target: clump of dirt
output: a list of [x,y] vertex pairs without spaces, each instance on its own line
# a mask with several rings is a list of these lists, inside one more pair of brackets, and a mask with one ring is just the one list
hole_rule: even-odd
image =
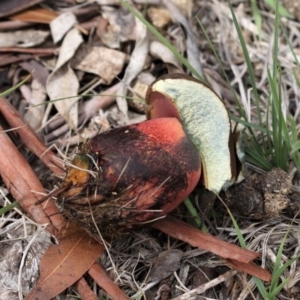
[[241,183],[234,186],[227,190],[225,199],[227,204],[232,211],[240,215],[250,217],[254,219],[268,219],[279,215],[282,210],[286,209],[290,202],[288,195],[291,191],[292,183],[290,178],[287,173],[278,168],[274,168],[273,170],[263,175],[256,173],[251,174]]

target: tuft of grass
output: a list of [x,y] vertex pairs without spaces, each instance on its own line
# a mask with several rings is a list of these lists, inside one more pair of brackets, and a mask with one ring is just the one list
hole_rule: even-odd
[[[299,259],[300,255],[297,256],[289,260],[285,263],[281,265],[283,255],[283,251],[284,247],[289,232],[288,230],[282,240],[278,249],[274,266],[273,265],[272,277],[271,281],[268,287],[266,287],[262,280],[258,278],[253,276],[252,278],[257,287],[257,288],[264,300],[275,300],[280,291],[287,285],[291,278],[286,278],[282,280],[281,277],[285,271],[286,272],[293,262]],[[228,213],[234,226],[240,244],[242,248],[246,248],[246,243],[242,233],[234,217],[228,208],[226,207]]]
[[[272,60],[272,71],[268,67],[268,80],[270,92],[268,103],[267,113],[265,122],[263,122],[263,115],[260,106],[260,99],[257,87],[253,68],[242,32],[230,3],[229,4],[233,19],[243,51],[248,70],[255,103],[255,107],[258,115],[259,126],[266,130],[257,130],[262,142],[258,143],[255,137],[251,136],[251,141],[246,149],[246,152],[248,161],[265,170],[269,170],[273,167],[278,167],[288,172],[288,166],[291,160],[292,160],[299,173],[300,171],[300,154],[298,150],[300,149],[300,144],[297,138],[297,133],[295,121],[291,118],[286,118],[283,113],[282,106],[281,75],[281,68],[278,60],[280,27],[280,16],[278,0],[276,0],[274,32],[274,42]],[[293,51],[290,42],[289,44],[292,52]]]

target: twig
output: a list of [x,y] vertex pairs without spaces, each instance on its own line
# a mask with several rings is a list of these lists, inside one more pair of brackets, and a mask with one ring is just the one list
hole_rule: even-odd
[[29,54],[45,54],[49,55],[56,54],[60,53],[58,48],[30,48],[12,47],[0,47],[0,53],[3,52],[7,53],[8,52],[26,53]]
[[237,271],[235,270],[231,270],[226,273],[221,275],[214,279],[202,285],[201,285],[195,289],[192,290],[178,297],[171,299],[174,300],[187,300],[191,299],[192,296],[200,294],[213,287],[225,281],[231,277],[237,274]]

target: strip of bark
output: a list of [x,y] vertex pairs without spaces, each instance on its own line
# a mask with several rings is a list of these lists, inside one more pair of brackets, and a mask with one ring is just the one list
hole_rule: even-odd
[[246,263],[250,262],[259,256],[259,254],[239,247],[233,244],[228,243],[218,238],[205,233],[194,227],[180,220],[173,217],[168,216],[163,219],[157,221],[151,226],[162,231],[169,235],[178,239],[186,242],[195,247],[198,247],[202,249],[207,250],[223,258],[228,259],[232,259]]
[[81,296],[82,300],[98,300],[98,298],[91,290],[89,286],[86,281],[82,278],[75,283],[75,287],[77,291]]
[[58,48],[28,48],[10,47],[0,47],[0,52],[5,53],[10,52],[19,53],[34,54],[38,54],[49,55],[58,54],[59,52]]
[[44,145],[44,144],[39,138],[31,127],[25,122],[21,116],[13,106],[4,98],[0,98],[0,110],[3,115],[9,124],[13,128],[17,128],[16,131],[20,136],[22,140],[25,144],[29,150],[30,150],[39,157],[48,168],[57,176],[61,176],[65,173],[63,172],[64,167],[62,163],[55,159],[56,155]]
[[98,283],[98,285],[102,287],[113,299],[124,300],[129,300],[130,298],[124,294],[121,290],[116,288],[116,284],[110,279],[104,269],[100,265],[96,264],[95,263],[89,271],[90,276]]
[[229,259],[230,260],[226,260],[228,265],[237,270],[254,276],[261,279],[262,280],[268,282],[270,282],[271,278],[271,274],[266,270],[258,266],[252,262],[248,263],[245,263]]
[[32,219],[39,224],[48,224],[47,229],[51,234],[56,234],[57,231],[61,229],[66,222],[59,212],[53,201],[48,201],[40,205],[34,205],[42,196],[46,192],[30,166],[4,131],[0,125],[0,173],[6,186],[14,198]]
[[195,247],[198,247],[202,249],[207,250],[221,257],[226,259],[229,265],[236,269],[257,277],[265,281],[269,281],[272,275],[266,270],[265,270],[251,262],[260,255],[259,254],[239,247],[235,245],[226,242],[203,232],[173,217],[167,216],[166,218],[159,220],[152,224],[152,226],[175,238],[186,242]]

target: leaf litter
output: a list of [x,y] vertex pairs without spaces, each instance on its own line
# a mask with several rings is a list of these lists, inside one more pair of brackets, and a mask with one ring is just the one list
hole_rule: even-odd
[[[15,92],[8,97],[11,103],[25,115],[29,122],[49,144],[56,143],[64,150],[111,126],[129,124],[140,117],[144,118],[138,108],[129,105],[120,95],[143,96],[142,91],[152,80],[140,80],[140,75],[147,72],[154,78],[171,71],[185,70],[180,63],[158,44],[157,40],[144,29],[134,17],[119,5],[119,1],[98,1],[98,9],[92,14],[71,2],[63,1],[50,7],[65,22],[52,31],[52,40],[49,26],[41,25],[41,30],[33,29],[36,25],[30,21],[26,30],[18,28],[6,32],[0,47],[7,47],[0,71],[1,92],[14,84],[34,69],[33,80],[23,88],[23,97],[28,105],[33,106],[44,102],[42,87],[37,85],[36,79],[44,86],[47,78],[47,93],[50,100],[67,97],[75,97],[47,104],[48,118],[42,118],[44,108],[37,106],[21,111],[21,93]],[[105,253],[99,260],[113,280],[129,295],[141,291],[158,299],[167,285],[166,299],[174,298],[183,299],[186,291],[194,289],[191,278],[201,268],[225,268],[223,274],[215,274],[215,279],[224,274],[227,284],[219,284],[223,279],[219,279],[217,288],[213,288],[215,298],[226,297],[245,299],[249,297],[260,299],[257,290],[245,274],[228,274],[224,262],[213,255],[193,248],[149,228],[128,234],[113,242],[109,251],[115,266]],[[148,16],[153,23],[182,53],[186,53],[191,62],[202,62],[198,70],[209,76],[219,94],[224,97],[227,107],[233,114],[237,114],[236,106],[223,79],[223,75],[204,36],[200,32],[195,16],[200,20],[215,45],[231,81],[252,121],[257,122],[257,113],[252,109],[251,90],[247,84],[247,68],[226,1],[195,2],[192,10],[179,17],[175,10],[167,17],[172,5],[166,0],[167,7],[153,3],[147,10]],[[293,192],[291,204],[284,215],[281,211],[275,219],[255,221],[248,219],[238,219],[249,249],[262,252],[261,262],[263,266],[271,265],[286,231],[290,231],[286,243],[282,263],[299,253],[298,219],[292,219],[298,210],[299,194]],[[260,8],[264,15],[262,37],[258,39],[258,30],[252,19],[251,6],[248,2],[239,4],[234,8],[246,40],[262,99],[262,106],[265,112],[268,95],[266,69],[271,57],[272,43],[270,42],[274,13],[263,3]],[[297,82],[299,75],[296,69],[294,56],[283,41],[279,48],[279,59],[282,68],[283,106],[286,115],[295,117],[299,131],[299,95]],[[183,252],[180,272],[169,275],[167,279],[149,288],[146,280],[150,268],[156,269],[155,261],[159,254],[176,248]],[[205,219],[205,223],[211,232],[215,232],[226,241],[236,243],[236,234],[221,206],[215,209],[224,216],[222,220]],[[282,274],[283,278],[291,278],[285,289],[280,292],[278,299],[299,296],[299,266],[297,260]],[[1,228],[1,245],[5,244],[10,231],[18,227],[12,224],[22,219],[16,214],[8,213],[0,217],[4,222]],[[293,43],[295,53],[299,53],[299,20],[285,20],[284,22]],[[87,54],[76,65],[76,56],[80,56],[81,49],[92,52],[96,50],[96,59],[89,59]],[[100,17],[91,26],[86,37],[79,28],[96,16]],[[291,167],[289,174],[295,189],[299,184],[299,174]],[[25,150],[24,154],[32,166],[36,166],[33,158]],[[0,20],[0,26],[5,22],[15,22],[4,15]],[[186,216],[186,211],[180,206],[175,213]],[[42,183],[48,188],[54,183],[44,178]],[[54,51],[45,53],[45,49],[55,49],[59,47],[59,55]],[[285,1],[286,8],[293,14],[295,10]],[[105,291],[97,289],[98,296],[106,297]],[[36,109],[34,124],[29,112]],[[88,96],[79,98],[79,89]],[[30,247],[36,250],[37,237]],[[136,87],[137,82],[143,82],[144,88]],[[24,295],[29,292],[22,281]],[[16,1],[23,10],[24,1]],[[37,168],[37,173],[42,179],[41,168]],[[154,23],[153,10],[158,18]],[[136,6],[143,12],[142,4]],[[21,54],[26,50],[30,50],[29,54]],[[94,80],[95,76],[100,80],[98,84]],[[26,261],[22,271],[22,277],[26,267]],[[82,68],[84,59],[89,60]],[[187,277],[183,270],[188,267]],[[49,240],[38,231],[39,236]],[[36,274],[36,269],[31,275],[35,278]],[[20,237],[24,236],[19,228]],[[37,72],[44,76],[36,76]],[[291,73],[295,70],[296,77]]]

